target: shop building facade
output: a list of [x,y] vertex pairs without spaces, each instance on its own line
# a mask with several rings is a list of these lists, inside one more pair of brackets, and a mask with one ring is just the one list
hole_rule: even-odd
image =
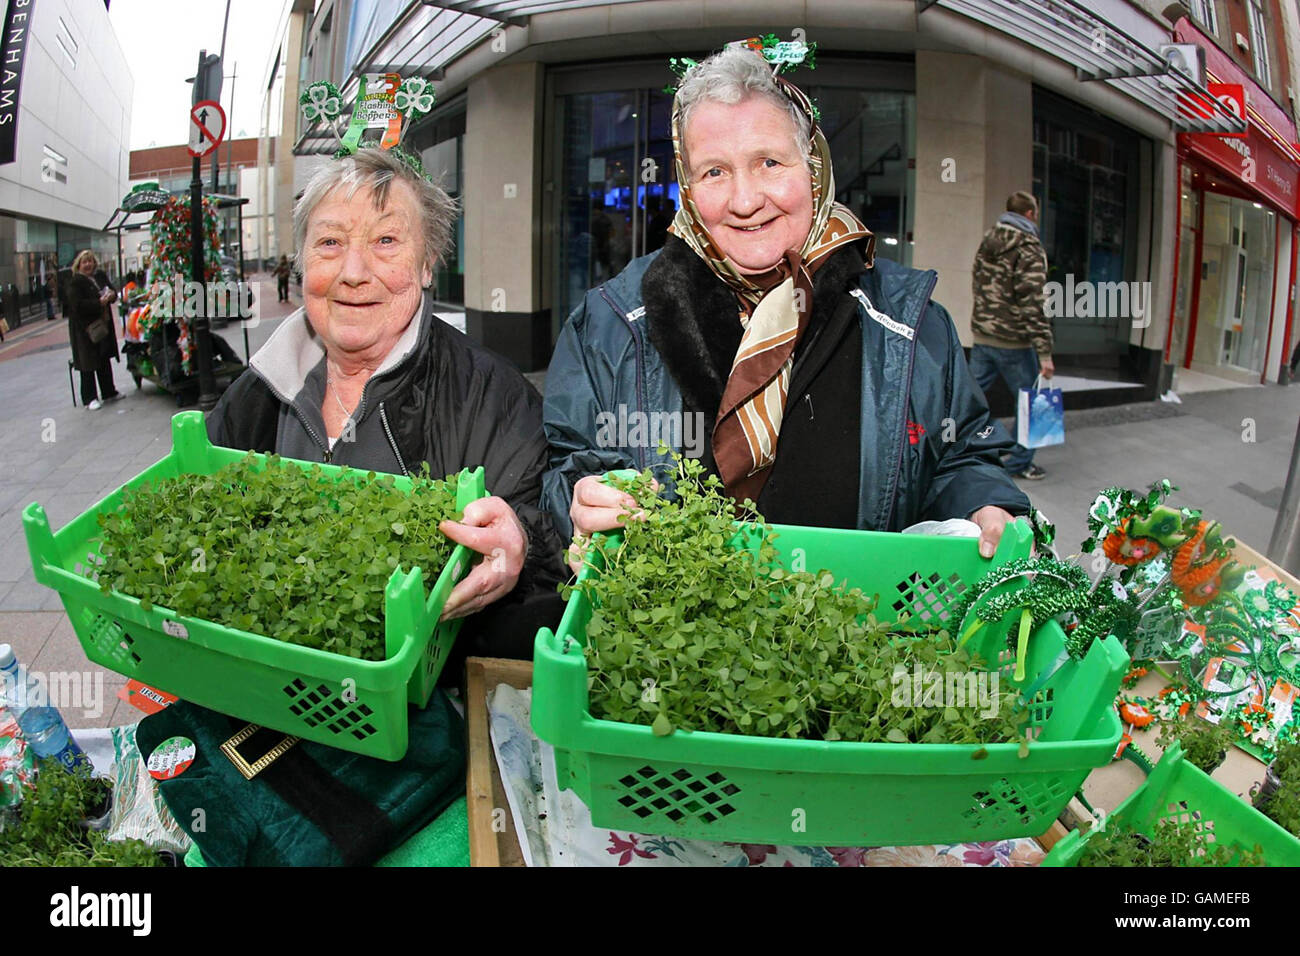
[[[834,156],[837,194],[877,234],[877,254],[938,273],[936,292],[969,345],[972,256],[1011,192],[1030,188],[1039,198],[1052,280],[1067,288],[1106,283],[1144,290],[1139,313],[1105,314],[1070,308],[1055,316],[1058,370],[1081,389],[1071,405],[1152,398],[1169,387],[1173,361],[1165,361],[1173,309],[1182,167],[1173,95],[1161,99],[1161,77],[1086,77],[1095,30],[1108,28],[1133,70],[1147,69],[1174,25],[1148,4],[1101,0],[1075,27],[1076,36],[1052,45],[999,19],[1015,2],[846,0],[724,5],[655,0],[598,4],[513,4],[513,20],[485,18],[495,5],[322,0],[302,30],[300,77],[330,78],[352,99],[358,74],[387,68],[434,77],[438,104],[408,140],[463,206],[454,249],[436,278],[438,299],[465,311],[468,332],[528,370],[544,368],[563,321],[585,292],[662,243],[677,202],[670,137],[669,56],[701,56],[731,40],[767,32],[818,43],[817,68],[794,77],[817,102]],[[303,161],[334,149],[329,133],[286,114],[285,136]],[[328,20],[333,41],[323,45],[318,27]]]
[[59,297],[74,257],[81,249],[92,248],[114,274],[116,270],[116,241],[102,229],[127,187],[133,77],[103,5],[77,3],[72,0],[50,0],[32,5],[27,19],[11,25],[22,34],[23,46],[18,95],[0,97],[0,137],[7,152],[12,143],[12,161],[0,162],[0,293],[9,323],[44,315],[46,296],[54,277],[54,296]]
[[[248,198],[240,213],[233,206],[222,209],[219,214],[219,238],[222,253],[233,258],[243,255],[247,272],[262,268],[271,253],[261,247],[265,209],[274,208],[274,181],[269,182],[270,202],[264,200],[259,178],[259,152],[264,145],[270,163],[274,164],[275,140],[263,144],[259,138],[247,137],[223,141],[217,152],[218,168],[215,189],[210,168],[211,156],[202,161],[204,192]],[[176,196],[189,197],[193,173],[193,159],[185,145],[133,150],[130,155],[131,188],[143,182],[157,182],[162,190]],[[131,270],[140,267],[141,253],[148,250],[148,231],[134,230],[123,235],[124,269]]]
[[1300,159],[1294,120],[1259,81],[1269,78],[1267,60],[1262,63],[1263,75],[1249,73],[1194,23],[1184,20],[1174,28],[1177,41],[1198,44],[1205,52],[1207,73],[1213,82],[1243,86],[1249,127],[1241,138],[1181,133],[1178,138],[1179,168],[1179,254],[1166,354],[1170,364],[1246,383],[1288,382],[1295,334],[1296,222],[1300,199]]

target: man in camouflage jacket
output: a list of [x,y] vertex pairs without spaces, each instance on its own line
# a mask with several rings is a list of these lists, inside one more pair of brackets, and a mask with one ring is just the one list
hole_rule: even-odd
[[[1007,210],[984,236],[974,261],[971,370],[981,389],[986,391],[1000,375],[1015,396],[1019,389],[1031,387],[1039,375],[1050,380],[1055,368],[1052,361],[1053,333],[1044,306],[1044,288],[1047,272],[1046,254],[1038,236],[1038,204],[1031,194],[1021,191],[1008,198]],[[1002,464],[1015,477],[1031,480],[1045,478],[1045,471],[1033,463],[1033,451],[1017,444]]]

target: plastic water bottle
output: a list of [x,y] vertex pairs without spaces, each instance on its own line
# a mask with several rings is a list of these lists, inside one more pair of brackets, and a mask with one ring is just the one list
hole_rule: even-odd
[[36,676],[31,674],[17,662],[10,644],[0,644],[0,696],[4,697],[6,705],[15,718],[26,741],[38,758],[45,760],[56,760],[72,770],[88,759],[73,737],[57,708],[48,703],[44,687]]

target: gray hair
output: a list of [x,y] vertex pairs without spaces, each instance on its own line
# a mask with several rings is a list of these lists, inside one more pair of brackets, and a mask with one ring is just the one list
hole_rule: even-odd
[[775,79],[772,68],[762,56],[751,50],[739,47],[727,47],[697,64],[685,74],[676,94],[679,107],[683,157],[685,162],[685,134],[691,113],[702,101],[735,105],[752,96],[761,96],[789,115],[794,126],[796,143],[806,161],[811,159],[812,122],[801,108],[782,92]]
[[364,148],[339,160],[325,162],[314,172],[294,208],[293,221],[296,252],[295,261],[299,271],[303,271],[303,253],[309,221],[320,203],[337,189],[344,189],[343,198],[348,201],[362,188],[371,190],[375,208],[382,209],[387,206],[389,190],[393,182],[404,182],[413,190],[420,213],[424,250],[424,262],[431,270],[450,245],[455,221],[460,211],[456,202],[438,185],[424,178],[400,158],[386,149]]

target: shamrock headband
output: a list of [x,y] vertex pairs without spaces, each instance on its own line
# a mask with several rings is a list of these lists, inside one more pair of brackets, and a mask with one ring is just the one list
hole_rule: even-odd
[[329,81],[318,81],[306,87],[299,99],[304,117],[311,123],[322,121],[339,142],[339,148],[334,155],[339,158],[355,153],[362,145],[362,134],[369,129],[378,128],[384,131],[378,147],[389,150],[422,175],[424,171],[419,156],[401,148],[401,139],[415,120],[431,111],[436,95],[429,81],[416,75],[403,79],[397,73],[362,74],[351,119],[341,137],[336,126],[342,109],[342,99],[337,87]]
[[[779,88],[809,116],[814,130],[819,125],[820,111],[801,90],[781,75],[802,66],[815,69],[816,43],[806,43],[801,40],[782,41],[773,33],[727,43],[724,49],[737,48],[747,49],[759,54],[772,66],[774,78]],[[685,57],[672,57],[668,63],[680,82],[690,70],[699,65],[697,60]],[[669,85],[664,88],[664,92],[674,96],[679,86]]]

